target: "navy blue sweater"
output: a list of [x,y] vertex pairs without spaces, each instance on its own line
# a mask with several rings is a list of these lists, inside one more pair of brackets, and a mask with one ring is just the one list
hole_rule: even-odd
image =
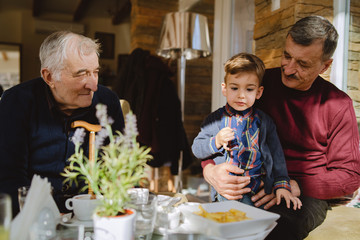
[[[83,120],[95,124],[99,124],[95,114],[96,110],[95,108],[96,104],[101,103],[107,105],[108,113],[115,121],[113,125],[113,129],[122,131],[124,126],[124,120],[119,100],[115,93],[103,86],[98,85],[98,89],[95,93],[90,107],[78,109],[70,116],[63,114],[58,108],[49,88],[41,78],[37,78],[20,84],[4,92],[0,102],[0,192],[5,192],[11,194],[12,200],[14,217],[18,210],[17,188],[21,186],[30,185],[32,177],[35,174],[48,178],[54,189],[54,198],[61,212],[65,211],[63,204],[66,197],[79,193],[79,188],[74,186],[64,186],[63,183],[64,178],[59,174],[63,171],[68,159],[74,152],[74,145],[70,140],[74,132],[70,125],[74,120]],[[88,149],[88,139],[86,136],[83,146],[87,155]]]

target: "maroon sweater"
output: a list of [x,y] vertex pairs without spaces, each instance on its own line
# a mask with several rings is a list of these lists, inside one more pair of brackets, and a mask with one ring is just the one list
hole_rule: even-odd
[[257,106],[272,117],[276,124],[279,137],[282,144],[290,177],[296,178],[300,182],[303,194],[309,196],[320,199],[330,199],[350,194],[358,188],[360,183],[360,166],[359,135],[353,106],[351,98],[331,83],[318,76],[310,89],[306,91],[300,91],[288,88],[282,84],[280,68],[267,70],[264,79],[264,92]]

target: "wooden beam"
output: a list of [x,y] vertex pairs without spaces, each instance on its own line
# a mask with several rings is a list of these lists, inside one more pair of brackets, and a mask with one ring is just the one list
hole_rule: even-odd
[[76,9],[72,20],[76,22],[81,20],[85,15],[85,14],[89,7],[92,0],[80,0],[78,5]]
[[41,13],[42,9],[42,0],[33,0],[33,17],[39,17]]
[[122,6],[120,9],[116,11],[112,19],[112,23],[113,25],[117,25],[121,23],[122,23],[123,20],[129,16],[130,16],[132,6],[131,1],[132,0],[127,0]]

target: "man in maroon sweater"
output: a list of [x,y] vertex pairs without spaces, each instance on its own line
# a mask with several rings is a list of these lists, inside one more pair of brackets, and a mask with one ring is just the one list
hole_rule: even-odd
[[[267,70],[263,80],[264,90],[262,97],[256,106],[270,115],[275,121],[284,152],[291,183],[293,194],[300,197],[303,204],[302,209],[296,211],[289,209],[283,204],[275,205],[276,200],[274,194],[266,195],[263,190],[252,198],[256,206],[264,205],[264,208],[281,215],[277,226],[266,239],[304,239],[310,232],[324,221],[329,206],[327,200],[351,194],[359,188],[360,182],[360,166],[359,135],[352,101],[348,95],[329,82],[318,76],[327,70],[332,62],[332,57],[337,44],[338,35],[333,25],[323,17],[311,16],[299,20],[290,30],[287,36],[281,62],[281,68]],[[229,199],[238,199],[250,189],[244,188],[247,184],[243,177],[225,174],[229,172],[240,174],[239,168],[225,163],[218,165],[213,165],[212,160],[202,161],[204,177],[220,194]]]

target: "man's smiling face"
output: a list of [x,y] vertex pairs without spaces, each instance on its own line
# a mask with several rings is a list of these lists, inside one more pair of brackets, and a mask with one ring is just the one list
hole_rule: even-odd
[[65,67],[61,70],[60,79],[51,79],[51,83],[49,85],[55,99],[58,103],[61,110],[65,112],[80,108],[87,107],[91,105],[94,92],[97,90],[99,66],[98,57],[95,52],[80,57],[77,51],[67,53],[68,57],[65,63]]

